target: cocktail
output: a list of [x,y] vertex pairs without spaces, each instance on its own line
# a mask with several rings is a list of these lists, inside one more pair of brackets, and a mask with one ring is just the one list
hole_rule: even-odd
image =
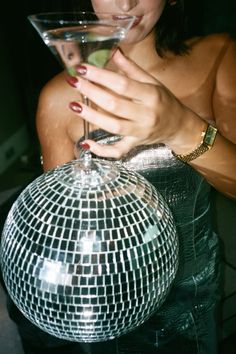
[[[135,17],[122,14],[113,14],[86,12],[72,12],[60,13],[50,13],[38,14],[29,16],[29,20],[36,29],[46,44],[61,64],[67,70],[68,74],[73,76],[77,75],[76,66],[82,63],[87,63],[95,65],[99,67],[103,67],[107,64],[119,42],[123,40],[127,32],[135,21]],[[103,179],[107,179],[114,178],[116,174],[115,166],[92,158],[89,150],[85,150],[83,156],[76,165],[75,171],[77,175],[77,182],[82,184],[93,185],[104,182]],[[89,124],[84,120],[84,136],[87,140],[89,133]],[[89,105],[88,98],[83,96],[82,99],[85,104]]]

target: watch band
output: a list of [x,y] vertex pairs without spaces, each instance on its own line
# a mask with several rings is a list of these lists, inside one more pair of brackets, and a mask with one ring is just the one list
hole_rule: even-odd
[[187,163],[195,159],[203,154],[207,151],[211,149],[214,144],[217,133],[217,128],[209,124],[208,123],[206,130],[202,132],[202,134],[203,138],[201,142],[194,150],[187,154],[176,154],[176,153],[172,151],[172,153],[175,157],[184,162]]

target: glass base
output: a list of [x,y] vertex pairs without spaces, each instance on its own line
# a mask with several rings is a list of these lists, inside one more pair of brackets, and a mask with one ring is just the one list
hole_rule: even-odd
[[92,188],[104,185],[115,180],[119,175],[119,169],[114,162],[107,161],[95,158],[92,158],[87,164],[83,158],[72,161],[72,162],[68,163],[67,168],[63,169],[59,168],[57,172],[58,174],[57,178],[62,182],[63,182],[67,185],[80,188]]

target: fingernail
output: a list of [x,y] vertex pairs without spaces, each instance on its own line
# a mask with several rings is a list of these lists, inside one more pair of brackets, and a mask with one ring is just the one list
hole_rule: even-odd
[[89,144],[85,142],[81,142],[80,145],[83,149],[88,150],[90,149],[90,145]]
[[82,65],[78,65],[77,67],[76,65],[76,72],[81,75],[85,75],[87,72],[87,68],[86,67]]
[[77,102],[70,102],[69,106],[71,110],[72,109],[74,112],[78,113],[81,113],[82,111],[82,106]]
[[70,86],[71,84],[72,87],[76,87],[77,82],[78,84],[78,79],[76,77],[72,76],[68,76],[66,79],[66,80]]

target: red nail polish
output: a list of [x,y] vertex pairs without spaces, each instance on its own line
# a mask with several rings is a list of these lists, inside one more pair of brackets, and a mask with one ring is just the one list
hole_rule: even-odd
[[77,82],[78,84],[78,79],[77,78],[73,76],[70,76],[66,78],[66,80],[70,86],[71,85],[72,87],[76,87]]
[[72,109],[74,112],[78,113],[81,113],[82,111],[82,106],[77,102],[70,102],[69,106],[71,110]]
[[89,144],[85,142],[81,142],[80,145],[83,149],[88,150],[90,149],[90,145]]
[[87,72],[87,68],[86,67],[82,65],[78,65],[76,68],[76,72],[81,75],[85,75]]

